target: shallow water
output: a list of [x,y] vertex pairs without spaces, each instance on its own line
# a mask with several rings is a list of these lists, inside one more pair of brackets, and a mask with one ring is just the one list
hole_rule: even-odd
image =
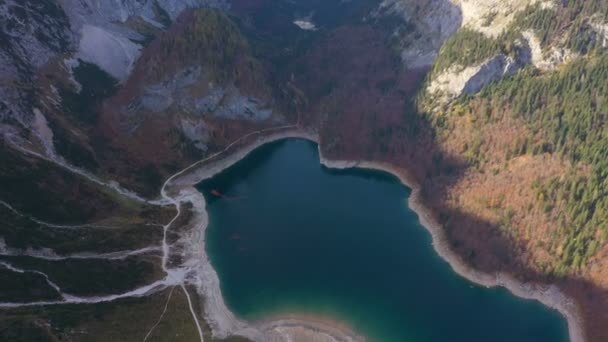
[[[208,200],[210,223],[207,233],[207,250],[220,279],[222,292],[228,306],[241,318],[252,320],[288,313],[321,315],[342,322],[371,341],[484,341],[552,342],[567,341],[567,324],[560,314],[533,301],[522,300],[501,289],[488,289],[477,286],[456,274],[433,250],[430,234],[419,224],[417,216],[406,206],[410,191],[395,178],[385,173],[358,170],[336,171],[321,167],[316,145],[307,141],[291,139],[262,146],[237,164],[198,186]],[[211,193],[215,190],[221,193],[219,197]]]

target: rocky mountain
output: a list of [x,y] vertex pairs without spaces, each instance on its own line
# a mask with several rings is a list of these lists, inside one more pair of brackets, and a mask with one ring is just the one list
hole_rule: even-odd
[[[40,73],[43,68],[53,64],[54,71],[73,81],[74,87],[79,88],[72,75],[80,62],[91,63],[121,82],[126,80],[145,43],[168,26],[184,9],[203,6],[223,7],[224,3],[213,1],[172,1],[162,5],[155,1],[14,1],[1,2],[0,14],[2,18],[2,80],[2,120],[18,121],[23,128],[28,129],[33,121],[33,109],[31,103],[26,98],[39,87],[43,87]],[[58,97],[51,94],[49,100],[58,101]],[[3,125],[3,132],[13,129]]]
[[263,340],[267,332],[238,321],[213,299],[202,296],[215,279],[196,247],[199,198],[191,193],[171,194],[164,185],[170,176],[198,161],[245,144],[255,132],[297,131],[319,136],[322,153],[328,159],[381,162],[406,171],[422,189],[424,202],[442,225],[451,248],[470,268],[489,274],[507,274],[533,287],[557,289],[571,300],[566,303],[583,328],[581,340],[604,341],[608,338],[608,251],[606,179],[605,77],[608,73],[608,7],[603,1],[501,0],[355,0],[349,1],[225,0],[0,0],[0,182],[0,335],[3,340],[96,340],[196,339]]

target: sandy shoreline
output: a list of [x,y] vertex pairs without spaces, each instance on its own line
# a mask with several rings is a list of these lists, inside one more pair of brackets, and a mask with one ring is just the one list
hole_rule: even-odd
[[329,318],[317,316],[293,314],[275,317],[270,317],[264,320],[252,323],[265,333],[268,342],[281,341],[285,340],[292,341],[305,341],[326,342],[361,342],[366,341],[364,337],[358,335],[348,327]]
[[[208,220],[205,199],[193,186],[204,180],[210,178],[236,163],[262,145],[287,138],[302,138],[320,144],[316,134],[286,126],[285,129],[271,129],[246,137],[255,136],[254,140],[234,151],[230,151],[231,146],[211,157],[196,163],[170,178],[167,182],[172,197],[181,203],[188,202],[193,204],[194,219],[188,224],[192,226],[191,233],[183,237],[180,252],[184,254],[195,275],[191,282],[196,285],[199,293],[204,300],[206,318],[211,326],[214,336],[223,337],[233,334],[243,335],[257,341],[306,341],[308,337],[314,336],[318,341],[361,341],[362,337],[356,335],[345,327],[326,319],[309,316],[295,316],[274,318],[260,322],[248,323],[237,319],[225,305],[221,292],[217,275],[210,263],[204,247],[205,242],[204,238]],[[570,342],[585,342],[582,322],[575,303],[564,295],[556,286],[551,286],[521,283],[509,275],[498,273],[494,275],[481,273],[468,266],[451,250],[441,227],[427,208],[422,205],[419,186],[405,171],[385,163],[357,161],[340,161],[326,159],[319,148],[320,163],[324,166],[337,169],[358,168],[383,171],[395,175],[406,186],[413,190],[408,205],[418,215],[420,223],[431,233],[434,249],[452,268],[456,273],[473,282],[486,287],[503,286],[518,297],[537,300],[547,306],[557,310],[567,319]],[[229,154],[223,157],[224,152]]]

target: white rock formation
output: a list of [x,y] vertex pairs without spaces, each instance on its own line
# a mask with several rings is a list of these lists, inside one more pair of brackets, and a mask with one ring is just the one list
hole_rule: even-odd
[[608,46],[608,23],[606,23],[602,21],[595,19],[597,20],[592,20],[590,23],[591,26],[599,36],[598,39],[602,39],[602,47],[607,48]]
[[534,33],[533,31],[529,30],[522,32],[523,36],[527,41],[531,54],[531,60],[534,65],[540,69],[544,69],[541,67],[545,61],[540,41]]
[[[140,17],[158,28],[164,26],[157,22],[157,6],[155,0],[58,0],[70,20],[72,29],[78,38],[78,50],[77,57],[89,62],[94,63],[120,81],[124,81],[130,73],[132,66],[139,56],[139,52],[142,46],[133,42],[143,40],[143,36],[127,28],[123,24],[131,17]],[[166,12],[173,21],[184,9],[199,7],[226,7],[224,0],[162,0],[157,2],[160,9]]]
[[495,37],[501,34],[509,25],[520,11],[525,9],[529,5],[540,3],[542,7],[554,7],[553,0],[449,0],[461,8],[462,16],[462,26],[474,30],[481,32],[491,37]]
[[463,67],[458,65],[451,67],[435,78],[427,88],[428,92],[436,96],[443,102],[447,102],[457,97],[468,94],[476,93],[488,84],[499,80],[503,77],[514,73],[521,68],[522,64],[514,59],[503,54],[500,54],[491,58],[476,66]]
[[0,135],[10,134],[14,137],[19,137],[17,129],[30,129],[35,119],[31,101],[27,100],[27,87],[33,83],[30,78],[36,71],[54,58],[61,56],[68,56],[65,63],[68,70],[77,65],[77,58],[96,64],[118,80],[124,80],[128,77],[131,67],[138,57],[141,46],[135,42],[144,40],[143,36],[123,24],[131,17],[139,17],[156,27],[163,28],[157,21],[158,6],[174,20],[184,9],[196,7],[227,7],[226,0],[51,0],[44,1],[34,0],[0,0],[0,29],[2,44],[0,44],[0,119],[6,122],[8,118],[19,125],[0,123]]
[[[544,53],[539,40],[531,30],[522,33],[526,43],[519,41],[517,57],[512,57],[500,54],[488,59],[479,65],[470,66],[454,65],[433,78],[427,88],[428,92],[433,95],[441,102],[448,102],[463,95],[475,93],[487,85],[509,75],[513,74],[526,65],[531,63],[537,68],[543,70],[551,70],[577,56],[565,48],[552,48],[549,52]],[[517,14],[528,6],[538,3],[545,8],[554,6],[552,1],[529,0],[449,0],[459,6],[462,12],[462,26],[482,33],[493,38],[504,32],[509,26]]]
[[[133,110],[143,109],[155,113],[162,113],[173,107],[177,110],[201,117],[202,116],[235,120],[263,121],[271,118],[273,114],[270,104],[251,96],[244,95],[233,85],[218,86],[208,81],[201,67],[189,67],[178,72],[170,78],[159,83],[148,86],[143,89],[143,94],[137,99],[135,104],[128,106]],[[196,88],[206,87],[208,89],[202,94]]]
[[123,82],[127,78],[131,71],[133,65],[140,55],[141,46],[124,37],[104,29],[105,28],[89,25],[83,25],[79,45],[79,50],[76,57],[84,61],[95,64],[118,80]]
[[408,25],[409,29],[397,28],[393,35],[400,40],[402,48],[402,59],[407,68],[417,68],[429,66],[434,62],[439,49],[446,39],[456,32],[459,28],[463,27],[480,32],[490,37],[495,37],[501,34],[513,20],[519,12],[523,10],[529,5],[540,3],[542,7],[553,7],[553,0],[404,0],[384,0],[373,16],[383,16],[396,15],[401,16]]
[[181,117],[180,120],[180,125],[181,131],[188,140],[193,143],[194,146],[204,152],[208,150],[207,144],[210,140],[210,136],[209,129],[206,123],[201,119],[195,119],[191,118],[189,119]]
[[550,71],[555,69],[559,66],[577,57],[577,55],[568,49],[564,48],[552,47],[549,51],[544,53],[539,40],[533,31],[528,30],[521,33],[526,40],[530,49],[531,55],[531,61],[535,67],[543,71]]

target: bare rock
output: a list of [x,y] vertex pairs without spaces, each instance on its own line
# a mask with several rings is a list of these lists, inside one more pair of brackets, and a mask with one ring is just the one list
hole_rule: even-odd
[[489,84],[497,81],[506,76],[511,75],[517,71],[526,64],[504,54],[500,54],[485,61],[479,65],[466,67],[458,66],[453,66],[441,74],[431,83],[427,89],[428,92],[437,96],[445,103],[453,99],[464,95],[476,93]]

